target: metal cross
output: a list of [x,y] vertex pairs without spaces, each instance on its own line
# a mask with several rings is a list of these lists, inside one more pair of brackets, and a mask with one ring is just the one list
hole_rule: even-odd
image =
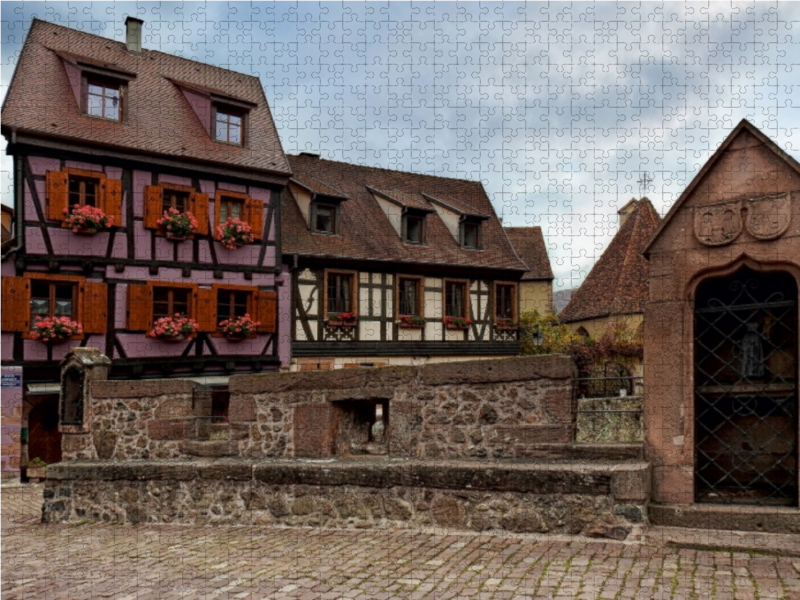
[[654,180],[647,174],[649,173],[645,171],[637,182],[640,186],[640,197],[644,197],[650,184]]

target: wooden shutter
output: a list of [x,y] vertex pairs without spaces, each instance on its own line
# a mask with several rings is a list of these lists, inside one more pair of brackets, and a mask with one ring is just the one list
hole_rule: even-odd
[[144,192],[144,226],[147,228],[158,229],[158,221],[162,216],[162,189],[158,186],[146,186]]
[[121,180],[108,179],[104,179],[101,184],[102,202],[102,208],[106,214],[113,217],[113,225],[118,227],[122,225],[122,184]]
[[2,281],[2,296],[0,300],[2,304],[2,322],[0,326],[3,332],[26,332],[30,330],[30,280],[25,278],[3,276]]
[[255,296],[256,304],[256,319],[262,323],[258,328],[259,332],[275,333],[277,330],[277,292],[258,291]]
[[152,287],[144,285],[129,285],[127,299],[128,330],[137,331],[149,331],[152,327]]
[[199,331],[210,332],[216,331],[217,327],[217,322],[216,289],[199,288],[197,291],[197,302],[198,306],[197,315],[197,319]]
[[264,207],[262,201],[254,199],[248,199],[246,202],[246,218],[252,229],[254,241],[260,241],[263,235],[264,223]]
[[105,283],[92,281],[87,281],[81,285],[82,317],[83,330],[85,334],[101,334],[106,333],[108,316],[107,305],[107,287]]
[[201,235],[207,235],[209,231],[209,198],[207,194],[196,192],[192,192],[191,202],[194,214],[198,222],[197,233]]
[[46,176],[46,209],[45,213],[48,220],[56,220],[63,221],[65,217],[64,210],[69,208],[68,203],[68,173],[60,171],[47,171]]

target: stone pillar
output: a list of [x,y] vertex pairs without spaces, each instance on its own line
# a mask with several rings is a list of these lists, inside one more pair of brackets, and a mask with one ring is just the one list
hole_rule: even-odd
[[59,429],[62,434],[62,460],[87,459],[97,458],[92,437],[92,397],[91,390],[93,382],[107,379],[111,361],[99,349],[75,347],[69,352],[61,363],[61,388],[59,398]]

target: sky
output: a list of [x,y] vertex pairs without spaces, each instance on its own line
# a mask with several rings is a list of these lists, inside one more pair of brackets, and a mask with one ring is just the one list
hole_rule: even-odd
[[[541,225],[556,278],[554,290],[578,287],[619,227],[617,210],[644,191],[639,183],[645,171],[653,181],[644,192],[663,216],[738,121],[746,117],[792,156],[800,160],[800,3],[769,2],[441,3],[377,2],[373,3],[17,2],[0,3],[2,46],[0,97],[5,97],[26,32],[35,17],[124,42],[124,20],[129,14],[145,20],[143,46],[253,75],[261,79],[286,153],[310,151],[332,160],[481,181],[505,226]],[[10,203],[10,159],[0,158],[0,189],[3,203]]]

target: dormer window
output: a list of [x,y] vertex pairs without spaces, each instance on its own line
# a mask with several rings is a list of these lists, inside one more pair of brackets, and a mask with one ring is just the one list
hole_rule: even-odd
[[215,140],[237,145],[244,145],[244,127],[245,115],[243,111],[224,106],[214,106]]
[[409,212],[403,215],[403,220],[404,242],[411,244],[425,244],[425,218],[424,214],[417,214]]
[[314,202],[311,207],[311,220],[312,230],[319,233],[332,234],[337,234],[338,230],[337,222],[338,220],[338,207],[334,205],[325,204]]
[[123,113],[123,96],[124,84],[119,82],[108,79],[102,79],[91,77],[87,77],[85,81],[85,110],[86,114],[111,120],[121,121]]
[[463,248],[472,249],[476,249],[480,248],[480,229],[481,229],[479,221],[463,220],[460,225],[461,231],[460,230],[461,245]]

